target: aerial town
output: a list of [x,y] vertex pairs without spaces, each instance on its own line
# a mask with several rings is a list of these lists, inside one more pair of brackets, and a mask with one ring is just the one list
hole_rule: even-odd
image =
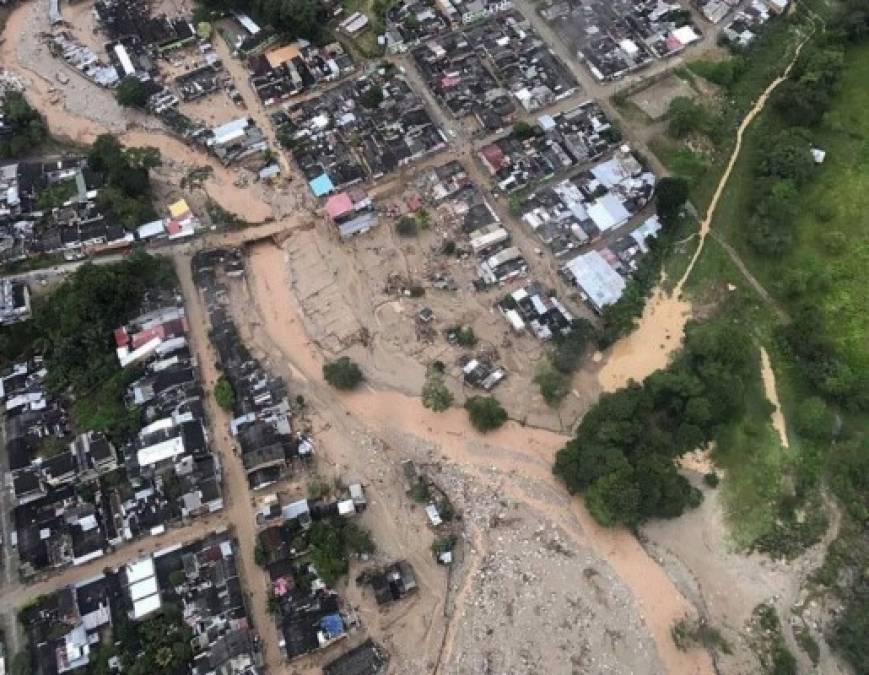
[[0,675],[432,675],[564,673],[858,675],[869,673],[869,342],[867,334],[869,0],[0,0]]

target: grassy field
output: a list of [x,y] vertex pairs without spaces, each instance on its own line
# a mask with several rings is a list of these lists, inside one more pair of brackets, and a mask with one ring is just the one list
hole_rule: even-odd
[[[771,110],[766,111],[746,133],[742,156],[738,160],[713,222],[713,231],[732,245],[757,279],[786,310],[794,310],[785,291],[788,279],[807,270],[820,270],[828,283],[809,286],[799,298],[819,308],[826,327],[836,338],[838,349],[854,370],[865,372],[869,365],[869,312],[869,296],[865,271],[869,266],[869,120],[869,44],[849,49],[837,99],[820,127],[812,130],[813,145],[827,151],[826,159],[799,198],[796,245],[788,253],[773,257],[760,257],[747,245],[747,226],[753,198],[753,165],[760,138],[784,125]],[[797,491],[812,499],[824,473],[829,445],[801,437],[791,429],[797,404],[813,394],[799,366],[781,352],[774,336],[778,319],[751,288],[718,242],[711,237],[686,287],[699,312],[724,312],[750,327],[758,342],[768,349],[777,378],[779,394],[790,431],[791,448],[783,448],[769,421],[769,410],[761,386],[751,393],[750,414],[721,434],[715,458],[728,475],[722,487],[735,546],[746,548],[763,536],[778,536],[782,502]],[[692,198],[698,209],[705,208],[729,148],[721,147],[706,173],[693,181]],[[748,70],[752,75],[739,88],[741,100],[733,100],[735,110],[754,97],[771,75],[771,66],[761,64]],[[681,143],[665,137],[653,146],[663,161],[675,170],[688,159]],[[842,412],[844,424],[852,433],[869,431],[869,419],[863,414]],[[684,268],[681,256],[666,265],[669,279],[677,278]],[[779,70],[784,59],[780,49]]]

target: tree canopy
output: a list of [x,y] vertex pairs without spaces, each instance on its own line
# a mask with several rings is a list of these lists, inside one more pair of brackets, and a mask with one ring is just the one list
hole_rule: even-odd
[[360,368],[348,356],[344,356],[323,365],[323,377],[329,384],[338,389],[349,390],[356,388],[361,382],[363,378]]
[[28,104],[22,93],[14,91],[7,91],[0,106],[4,124],[12,133],[0,139],[0,158],[19,157],[41,144],[47,139],[48,131],[42,118],[37,111]]
[[151,187],[149,175],[150,170],[161,165],[161,157],[157,148],[124,148],[115,136],[108,134],[99,135],[89,150],[87,157],[89,168],[105,177],[105,184],[98,194],[97,201],[102,209],[116,216],[121,223],[128,227],[137,226],[157,216],[151,203]]
[[641,384],[634,383],[616,392],[604,395],[582,420],[573,439],[557,455],[554,471],[572,492],[586,492],[590,513],[604,525],[624,524],[633,525],[653,517],[675,517],[699,500],[699,495],[677,471],[673,459],[714,438],[718,426],[741,414],[746,383],[756,365],[752,358],[756,355],[746,334],[734,325],[721,320],[688,327],[684,349],[668,368],[653,374]]
[[145,85],[138,77],[132,76],[127,76],[121,80],[116,91],[116,97],[119,104],[126,107],[145,108],[149,97]]
[[467,412],[472,425],[479,431],[484,433],[498,428],[504,424],[507,420],[507,413],[498,401],[494,397],[482,396],[472,396],[466,400],[464,406]]

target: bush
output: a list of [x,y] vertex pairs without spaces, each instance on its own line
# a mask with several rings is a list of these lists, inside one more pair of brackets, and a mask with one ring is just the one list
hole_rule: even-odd
[[534,379],[535,383],[539,386],[541,394],[549,407],[558,407],[570,390],[569,379],[564,375],[551,367],[545,366],[539,370]]
[[418,224],[415,218],[411,216],[403,216],[396,222],[395,229],[397,234],[403,237],[409,237],[416,236],[418,232]]
[[354,389],[360,384],[363,379],[362,373],[359,367],[349,357],[344,356],[323,365],[323,376],[326,382],[337,389],[348,390]]
[[677,223],[680,211],[688,199],[689,193],[689,184],[684,178],[676,177],[664,177],[657,184],[655,197],[656,211],[663,225],[671,227]]
[[824,400],[816,396],[812,396],[803,400],[798,404],[794,418],[794,426],[801,435],[814,440],[827,440],[831,438],[833,427],[833,416]]
[[672,100],[668,108],[668,132],[676,138],[682,138],[692,133],[703,131],[707,123],[707,113],[703,107],[687,97],[679,96]]
[[145,85],[138,77],[132,76],[127,76],[122,79],[116,91],[116,97],[119,104],[125,107],[131,107],[143,109],[146,105],[149,97]]
[[448,409],[452,404],[454,400],[453,395],[443,381],[442,377],[436,371],[430,370],[423,387],[422,392],[422,400],[423,406],[436,412],[442,412]]
[[214,394],[215,400],[220,407],[225,410],[230,411],[234,409],[236,400],[234,389],[228,379],[221,376],[215,385],[214,390]]
[[478,396],[474,396],[467,399],[464,406],[468,413],[469,419],[474,428],[483,433],[500,428],[507,420],[507,413],[501,405],[494,397]]
[[455,333],[456,342],[461,346],[466,347],[473,347],[477,342],[477,338],[472,327],[468,326],[462,326],[457,329]]
[[709,472],[704,475],[703,480],[706,485],[712,488],[714,488],[718,486],[720,482],[720,478],[716,472]]

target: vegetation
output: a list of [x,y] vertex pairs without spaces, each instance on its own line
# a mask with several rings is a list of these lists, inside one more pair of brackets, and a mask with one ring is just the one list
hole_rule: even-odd
[[142,81],[137,76],[127,76],[122,79],[116,90],[116,97],[119,104],[125,107],[130,107],[144,109],[147,103],[149,97],[147,89]]
[[572,492],[585,491],[590,512],[603,525],[625,524],[634,525],[652,517],[675,517],[699,502],[700,496],[676,470],[673,459],[714,439],[718,428],[742,414],[747,381],[757,377],[756,355],[745,332],[725,319],[688,326],[684,348],[667,369],[654,373],[641,384],[634,383],[614,393],[605,395],[584,417],[574,438],[558,453],[554,470]]
[[713,115],[702,105],[687,97],[681,96],[673,99],[668,108],[668,132],[675,138],[681,139],[693,134],[700,133],[714,139],[719,132],[720,120]]
[[480,396],[472,396],[466,400],[464,406],[468,414],[471,424],[480,432],[486,432],[494,430],[502,426],[507,420],[507,413],[501,405],[494,397]]
[[548,355],[548,359],[553,369],[564,375],[570,375],[578,368],[585,353],[589,342],[595,335],[595,328],[589,321],[580,318],[575,320],[571,331],[566,334],[556,334],[553,338],[553,347]]
[[282,0],[278,2],[274,0],[203,0],[203,6],[212,11],[221,12],[232,10],[248,12],[263,25],[269,25],[289,38],[303,38],[322,45],[330,36],[328,29],[329,16],[325,6],[316,0]]
[[320,576],[327,585],[332,585],[349,571],[350,554],[370,554],[375,550],[369,534],[354,522],[335,518],[315,522],[309,530],[309,540],[311,547],[311,561]]
[[454,401],[454,396],[444,382],[442,373],[433,367],[429,367],[427,371],[426,378],[422,391],[422,399],[424,407],[428,408],[436,412],[442,412],[450,408]]
[[678,649],[685,651],[695,646],[700,646],[727,654],[731,653],[731,648],[719,631],[702,619],[693,619],[686,616],[676,622],[671,629],[671,633],[674,643]]
[[89,664],[88,672],[97,675],[108,675],[111,671],[107,662],[114,656],[120,657],[125,672],[134,675],[151,675],[156,672],[165,673],[185,673],[192,667],[193,655],[191,644],[192,632],[175,609],[164,609],[162,613],[154,617],[138,622],[123,619],[113,625],[113,638],[115,643],[110,646],[104,645],[99,648]]
[[103,134],[97,138],[88,153],[88,162],[90,169],[105,176],[105,185],[100,189],[97,199],[98,205],[105,211],[116,216],[123,225],[130,228],[157,217],[151,202],[150,170],[161,165],[161,156],[156,148],[130,148],[124,149],[116,137],[109,134]]
[[46,141],[48,137],[48,130],[42,118],[37,111],[28,104],[22,93],[13,91],[8,91],[0,105],[4,125],[13,131],[10,135],[0,138],[0,158],[20,157],[36,148]]
[[558,407],[570,390],[570,383],[568,378],[563,374],[547,364],[541,367],[538,371],[534,379],[535,383],[539,386],[541,394],[549,407]]
[[344,356],[323,365],[323,374],[324,380],[332,386],[338,389],[347,390],[355,389],[363,380],[363,376],[361,371],[357,364],[352,361],[349,357]]
[[472,326],[459,326],[454,329],[455,340],[457,344],[463,347],[473,347],[478,341]]
[[412,237],[417,235],[419,227],[417,220],[413,216],[405,215],[398,220],[395,225],[395,229],[397,234],[403,237]]
[[72,197],[77,194],[77,190],[74,178],[53,184],[38,194],[36,204],[39,209],[44,211],[48,211],[61,206]]
[[221,376],[215,385],[213,393],[216,401],[219,406],[225,410],[230,411],[234,409],[236,401],[235,393],[231,383],[226,377]]
[[520,120],[515,123],[513,127],[513,133],[516,138],[521,141],[529,138],[535,135],[534,127],[528,123]]

